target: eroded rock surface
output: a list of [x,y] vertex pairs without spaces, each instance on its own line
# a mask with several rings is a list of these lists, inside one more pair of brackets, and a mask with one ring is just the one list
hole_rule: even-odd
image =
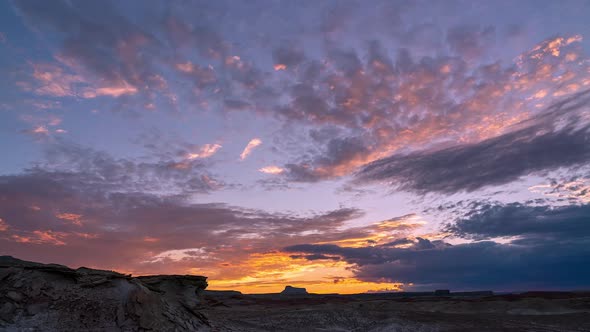
[[134,277],[114,272],[86,268],[72,269],[61,265],[36,263],[19,260],[9,256],[0,256],[0,330],[15,331],[209,331],[208,319],[198,311],[199,302],[198,291],[207,288],[206,277],[196,276],[169,275]]

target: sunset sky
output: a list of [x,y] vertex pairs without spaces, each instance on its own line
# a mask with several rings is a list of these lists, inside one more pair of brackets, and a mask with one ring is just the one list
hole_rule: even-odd
[[135,274],[195,274],[209,276],[209,289],[232,289],[250,293],[278,292],[290,284],[318,293],[448,289],[469,290],[590,289],[590,5],[590,1],[375,1],[220,1],[10,1],[0,0],[0,254],[41,262],[109,269]]

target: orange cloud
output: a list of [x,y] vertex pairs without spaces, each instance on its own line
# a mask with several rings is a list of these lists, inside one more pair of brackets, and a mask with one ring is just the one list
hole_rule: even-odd
[[102,96],[119,97],[123,95],[132,95],[138,92],[137,88],[131,85],[126,82],[121,82],[123,83],[116,84],[109,86],[105,86],[92,89],[87,89],[82,93],[82,97],[90,99]]
[[37,230],[32,232],[30,236],[20,235],[16,234],[12,235],[12,239],[17,242],[22,243],[45,244],[55,245],[58,246],[62,246],[66,244],[62,239],[67,235],[66,233],[49,231],[43,231]]
[[252,153],[253,149],[262,144],[262,141],[258,138],[254,138],[252,139],[251,139],[240,155],[240,159],[243,160],[250,154]]
[[286,70],[287,68],[288,67],[284,64],[275,64],[274,67],[274,69],[275,71]]
[[[294,258],[287,254],[276,252],[277,253],[253,254],[245,261],[236,265],[229,264],[217,273],[212,273],[209,279],[210,289],[225,290],[237,290],[247,293],[262,293],[281,292],[287,284],[308,288],[308,292],[317,293],[339,293],[343,294],[362,293],[370,290],[386,288],[400,290],[403,285],[399,283],[363,282],[353,276],[352,265],[341,261],[325,260],[311,261],[300,258]],[[228,274],[236,274],[241,276],[246,272],[246,276],[231,278],[223,277]],[[199,273],[200,269],[195,269],[194,273]]]
[[56,214],[56,217],[60,219],[65,220],[75,225],[80,226],[82,225],[82,219],[81,221],[82,215],[78,214],[70,213],[58,213],[60,214]]
[[354,237],[346,237],[346,238],[315,242],[315,244],[334,244],[354,248],[367,246],[367,244],[378,245],[384,244],[398,239],[402,236],[412,238],[409,234],[414,230],[419,228],[427,223],[419,216],[415,214],[410,214],[405,216],[386,220],[374,223],[367,226],[356,228],[362,236]]

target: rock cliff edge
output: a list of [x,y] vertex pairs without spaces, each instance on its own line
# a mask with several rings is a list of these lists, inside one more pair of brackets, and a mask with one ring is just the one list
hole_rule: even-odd
[[85,268],[72,269],[62,265],[37,263],[20,260],[9,256],[0,256],[0,329],[11,331],[78,331],[82,330],[103,331],[209,331],[209,323],[206,317],[199,312],[199,301],[198,292],[207,287],[206,277],[187,275],[162,275],[133,277],[115,272]]

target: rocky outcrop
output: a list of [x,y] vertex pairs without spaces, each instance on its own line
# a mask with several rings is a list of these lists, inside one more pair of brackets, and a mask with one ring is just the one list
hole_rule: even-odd
[[281,294],[286,295],[307,295],[308,293],[305,288],[301,288],[289,286],[286,286],[284,290],[281,293]]
[[203,331],[210,330],[207,318],[198,311],[199,302],[198,291],[207,288],[206,277],[185,275],[166,275],[135,277],[115,272],[85,268],[73,269],[61,265],[36,263],[19,260],[9,256],[0,256],[0,330],[17,331]]

